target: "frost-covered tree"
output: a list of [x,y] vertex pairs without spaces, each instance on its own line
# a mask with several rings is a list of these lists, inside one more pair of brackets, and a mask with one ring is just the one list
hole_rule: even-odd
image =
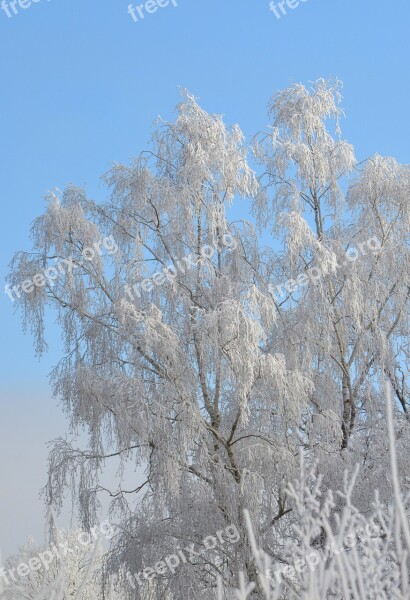
[[[407,305],[409,288],[408,209],[409,169],[378,155],[358,167],[351,145],[328,133],[329,120],[340,118],[338,86],[319,80],[311,92],[298,85],[277,94],[272,101],[273,126],[255,142],[254,154],[265,171],[258,179],[250,164],[240,128],[226,128],[220,116],[208,115],[187,92],[174,123],[160,122],[151,147],[130,166],[115,165],[105,178],[112,195],[101,204],[88,199],[84,191],[75,187],[49,195],[46,210],[33,226],[33,252],[16,254],[9,282],[13,289],[25,279],[30,290],[15,300],[34,334],[38,352],[45,350],[44,312],[54,307],[63,331],[65,354],[53,372],[54,393],[62,398],[74,429],[84,425],[89,431],[89,449],[80,449],[62,439],[56,442],[50,456],[48,501],[60,505],[68,484],[73,486],[84,528],[95,522],[99,504],[101,467],[114,457],[145,469],[146,479],[131,489],[108,490],[113,498],[111,509],[121,520],[120,532],[113,542],[109,565],[114,571],[122,567],[136,573],[232,524],[242,525],[243,509],[248,508],[270,554],[283,553],[293,517],[287,483],[297,472],[300,447],[310,462],[318,458],[327,486],[337,478],[337,470],[359,460],[366,464],[369,484],[363,487],[363,503],[372,501],[368,491],[383,478],[385,448],[380,438],[382,397],[378,374],[391,378],[404,417],[408,414],[409,388],[402,375],[409,364]],[[256,582],[255,566],[244,534],[238,545],[220,544],[210,553],[181,564],[179,571],[128,588],[132,597],[153,593],[159,598],[197,597],[221,575],[229,587],[240,569]],[[275,236],[267,249],[262,247],[252,220],[229,221],[231,203],[252,207],[258,226]],[[314,283],[286,286],[286,298],[277,298],[276,287],[316,266],[323,275]],[[351,246],[373,238],[357,260],[343,266],[343,255]],[[408,447],[408,422],[402,418],[403,450]],[[114,240],[110,253],[101,252],[101,240]],[[34,287],[36,274],[46,274]],[[137,509],[129,503],[135,496]]]

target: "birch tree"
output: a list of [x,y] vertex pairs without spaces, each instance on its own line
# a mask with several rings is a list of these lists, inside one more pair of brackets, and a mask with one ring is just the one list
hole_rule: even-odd
[[[74,491],[83,527],[88,528],[97,518],[101,493],[111,494],[111,511],[122,523],[110,554],[110,568],[140,573],[171,554],[214,535],[218,545],[175,570],[139,585],[127,583],[131,597],[144,597],[154,585],[157,598],[197,597],[221,575],[230,588],[239,569],[256,582],[256,568],[242,525],[243,509],[248,508],[267,551],[279,557],[291,533],[292,501],[285,489],[298,470],[298,455],[301,448],[309,462],[319,461],[326,486],[338,480],[338,471],[360,459],[368,467],[362,500],[365,505],[374,482],[384,482],[384,455],[379,374],[391,379],[400,408],[403,450],[408,447],[409,388],[402,374],[409,368],[408,327],[408,209],[409,169],[393,160],[377,156],[357,165],[352,146],[340,138],[340,85],[318,80],[311,91],[299,84],[276,94],[271,103],[272,125],[255,139],[253,171],[240,127],[227,128],[220,116],[207,114],[190,94],[185,93],[173,124],[160,120],[150,147],[129,166],[118,164],[103,178],[111,192],[107,201],[95,202],[76,186],[48,195],[46,210],[33,225],[33,253],[17,253],[9,280],[12,288],[45,272],[44,282],[16,299],[25,325],[31,327],[39,354],[45,350],[44,311],[54,309],[63,333],[65,354],[52,373],[54,392],[63,402],[74,429],[87,427],[90,446],[85,449],[57,439],[50,455],[47,501],[59,507],[69,485]],[[105,463],[115,459],[145,468],[146,478],[131,489],[124,488],[120,475],[117,489],[104,490],[99,476]],[[222,530],[233,523],[244,533],[237,545],[221,542]],[[254,212],[241,222],[228,219],[233,202]],[[345,259],[346,251],[369,239],[356,261]],[[273,236],[268,246],[263,248],[257,227]],[[320,266],[320,278],[296,279]],[[114,240],[109,253],[100,252],[102,240]],[[289,281],[284,298],[277,296],[277,286]],[[336,132],[332,137],[327,128],[335,120]]]

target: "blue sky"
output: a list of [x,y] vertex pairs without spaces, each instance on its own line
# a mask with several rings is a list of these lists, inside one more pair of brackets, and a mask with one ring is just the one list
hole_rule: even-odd
[[[179,101],[178,86],[186,87],[200,99],[200,104],[210,112],[223,113],[228,124],[238,122],[248,138],[266,125],[266,103],[273,92],[295,82],[307,83],[319,77],[338,76],[344,83],[344,106],[347,119],[342,123],[343,135],[355,145],[357,158],[362,159],[376,152],[409,163],[410,40],[408,33],[410,6],[407,0],[392,2],[373,0],[307,0],[279,20],[269,9],[269,0],[177,0],[178,7],[167,6],[135,23],[127,11],[129,0],[40,0],[11,18],[0,10],[0,31],[2,92],[0,98],[2,228],[0,262],[2,281],[14,250],[29,249],[28,226],[42,210],[46,191],[72,183],[85,186],[90,196],[104,198],[105,189],[98,180],[114,161],[126,162],[147,146],[153,121],[158,115],[172,119],[174,105]],[[41,538],[43,508],[37,492],[45,482],[46,464],[45,442],[67,431],[66,420],[50,395],[46,376],[60,352],[58,329],[50,322],[50,350],[40,363],[34,356],[30,335],[24,336],[7,295],[0,294],[0,323],[3,340],[0,367],[0,548],[7,553],[15,550],[28,534]]]

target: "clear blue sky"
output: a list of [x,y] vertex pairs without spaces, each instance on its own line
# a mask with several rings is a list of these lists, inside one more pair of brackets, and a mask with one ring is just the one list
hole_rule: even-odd
[[[29,248],[28,230],[31,222],[42,210],[45,191],[71,183],[85,186],[92,197],[103,197],[104,191],[98,180],[114,161],[128,161],[148,144],[152,123],[158,115],[172,119],[174,105],[179,101],[177,86],[187,87],[209,112],[224,113],[227,124],[238,122],[248,137],[266,125],[266,105],[271,93],[294,82],[308,82],[320,77],[336,76],[344,81],[344,105],[347,117],[342,125],[344,134],[355,146],[358,159],[376,152],[410,163],[409,135],[410,57],[410,3],[406,0],[308,0],[279,20],[269,9],[269,0],[178,0],[178,7],[161,8],[136,23],[126,11],[130,0],[40,0],[11,18],[0,10],[0,31],[2,92],[0,98],[2,230],[0,260],[2,281],[14,250]],[[0,548],[9,553],[30,534],[39,537],[42,526],[42,509],[37,490],[45,483],[46,441],[66,431],[65,419],[50,397],[46,376],[59,354],[58,332],[51,322],[49,353],[40,364],[34,357],[31,338],[22,334],[20,323],[6,294],[0,293],[2,352],[0,364]]]

